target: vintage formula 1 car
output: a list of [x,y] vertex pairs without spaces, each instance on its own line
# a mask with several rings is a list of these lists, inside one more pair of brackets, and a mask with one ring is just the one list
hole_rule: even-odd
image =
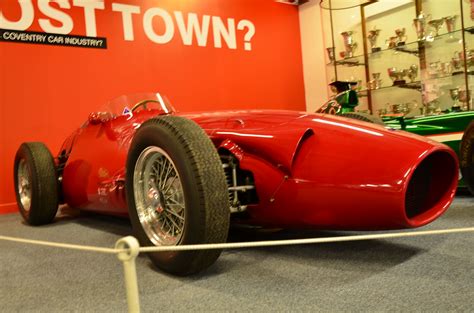
[[[458,164],[456,154],[447,146],[419,136],[351,119],[324,114],[311,114],[293,111],[260,110],[193,113],[177,113],[158,93],[118,98],[110,103],[110,109],[92,113],[84,124],[66,139],[55,158],[43,143],[23,143],[16,154],[14,173],[17,201],[21,215],[29,224],[38,225],[53,222],[60,202],[76,208],[130,217],[134,234],[142,245],[177,245],[226,242],[230,222],[268,227],[367,230],[414,228],[431,222],[443,214],[453,200],[457,184]],[[175,275],[188,275],[205,269],[219,257],[220,250],[190,251],[150,253],[150,258],[157,267]]]

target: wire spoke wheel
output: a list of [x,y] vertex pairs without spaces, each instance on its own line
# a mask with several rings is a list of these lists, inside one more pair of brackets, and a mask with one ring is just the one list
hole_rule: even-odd
[[[127,159],[126,175],[127,204],[134,234],[143,246],[154,246],[221,243],[227,240],[230,218],[230,207],[226,179],[220,158],[214,145],[205,132],[193,121],[179,116],[165,115],[145,121],[136,132],[130,146]],[[147,254],[155,266],[171,274],[183,276],[193,274],[204,270],[216,261],[222,250],[209,250],[153,252]]]
[[32,191],[31,188],[31,177],[29,169],[25,159],[21,158],[19,162],[17,175],[18,185],[17,185],[20,202],[25,212],[30,212],[31,202]]
[[179,243],[183,234],[185,225],[184,196],[183,189],[176,167],[170,157],[165,151],[158,147],[153,146],[145,149],[140,155],[135,166],[134,177],[134,190],[136,210],[141,224],[144,230],[153,244],[158,245],[175,245]]

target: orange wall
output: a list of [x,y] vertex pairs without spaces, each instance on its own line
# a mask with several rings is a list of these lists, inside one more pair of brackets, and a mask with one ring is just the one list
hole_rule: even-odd
[[[179,111],[228,109],[235,108],[264,109],[268,108],[305,110],[305,102],[298,15],[297,7],[277,3],[272,0],[176,0],[144,1],[114,0],[105,2],[103,10],[95,10],[96,29],[97,37],[107,37],[108,49],[98,49],[4,42],[0,42],[0,213],[16,210],[13,183],[13,159],[18,146],[25,141],[44,141],[55,155],[62,141],[68,134],[85,121],[89,112],[95,110],[108,100],[123,94],[150,91],[159,91],[167,96]],[[206,14],[227,23],[232,18],[236,25],[242,20],[249,20],[255,29],[255,34],[250,38],[251,50],[244,50],[244,44],[248,29],[236,30],[236,48],[229,48],[224,42],[221,48],[215,46],[212,22],[205,47],[197,45],[195,38],[192,45],[185,45],[180,34],[175,14],[179,10],[186,18],[189,13],[195,13],[201,21]],[[174,28],[174,35],[168,43],[154,43],[145,33],[143,21],[146,11],[157,6],[170,14]],[[85,9],[74,5],[79,0],[61,0],[72,7],[60,9],[56,3],[51,4],[52,8],[67,13],[74,24],[69,34],[86,36]],[[140,13],[132,15],[134,40],[124,40],[122,13],[112,11],[112,3],[133,4],[140,8]],[[62,23],[51,19],[38,8],[38,0],[30,0],[34,8],[34,19],[27,31],[44,32],[38,21],[49,22],[55,27],[67,28]],[[9,21],[20,21],[24,16],[17,0],[0,0],[1,14]],[[151,27],[158,36],[167,30],[161,17],[155,17]]]

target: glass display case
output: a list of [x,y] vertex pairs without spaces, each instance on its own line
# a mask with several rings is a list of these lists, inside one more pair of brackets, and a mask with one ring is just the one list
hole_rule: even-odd
[[444,112],[472,110],[471,91],[474,87],[474,15],[471,0],[452,0],[448,1],[430,0],[390,0],[368,1],[344,0],[322,0],[323,22],[326,35],[327,65],[328,83],[335,80],[359,82],[357,89],[362,100],[357,110],[382,115],[395,115],[400,114],[406,116],[433,114]]
[[326,70],[328,84],[335,81],[345,81],[357,83],[352,85],[359,91],[359,103],[358,110],[369,110],[370,104],[370,100],[367,93],[361,92],[364,87],[367,83],[368,76],[366,58],[367,53],[363,38],[365,33],[363,29],[364,12],[362,6],[373,1],[356,1],[333,1],[324,1],[320,4],[324,9],[322,12],[324,33],[325,37],[325,46],[327,54],[327,72]]

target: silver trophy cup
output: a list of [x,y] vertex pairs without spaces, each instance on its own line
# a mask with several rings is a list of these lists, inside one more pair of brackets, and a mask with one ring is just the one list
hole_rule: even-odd
[[461,111],[461,108],[459,104],[460,92],[460,91],[459,87],[455,88],[450,89],[450,94],[452,101],[453,99],[452,111]]
[[450,16],[444,17],[444,19],[446,23],[447,31],[450,33],[454,31],[455,31],[456,27],[457,15],[454,15]]
[[439,31],[442,27],[444,23],[444,18],[439,18],[441,19],[434,19],[429,21],[428,24],[431,28],[432,27],[434,31],[433,36],[435,37],[439,36]]
[[340,53],[343,58],[348,58],[353,57],[355,50],[357,47],[357,43],[355,42],[354,41],[352,36],[354,32],[352,31],[344,31],[346,32],[341,32],[342,38],[343,36],[344,47],[345,51]]
[[413,64],[409,67],[410,68],[406,70],[407,76],[410,80],[410,82],[414,83],[418,74],[418,66],[417,64]]
[[335,48],[333,47],[330,47],[326,48],[328,56],[330,62],[333,63],[335,60]]
[[396,45],[398,46],[402,46],[406,44],[405,43],[407,39],[406,33],[406,29],[404,28],[398,28],[400,29],[396,29],[395,32],[397,39]]
[[454,15],[450,16],[444,17],[444,21],[445,21],[448,34],[449,34],[448,37],[447,41],[450,42],[454,42],[459,41],[459,38],[455,38],[454,33],[454,32],[456,29],[456,24],[458,16],[459,15]]
[[374,52],[382,51],[381,50],[381,48],[376,46],[378,45],[376,43],[381,30],[379,29],[372,29],[374,30],[369,30],[367,37],[369,41],[371,47],[371,51]]
[[402,85],[406,83],[406,81],[402,78],[407,75],[407,71],[406,69],[402,70],[399,70],[399,69],[395,67],[392,67],[387,69],[388,75],[393,82],[393,85]]
[[413,19],[413,24],[416,30],[418,40],[425,40],[426,38],[426,29],[427,21],[430,17],[431,16],[423,13],[424,12],[419,12],[421,13],[416,17],[418,18]]

